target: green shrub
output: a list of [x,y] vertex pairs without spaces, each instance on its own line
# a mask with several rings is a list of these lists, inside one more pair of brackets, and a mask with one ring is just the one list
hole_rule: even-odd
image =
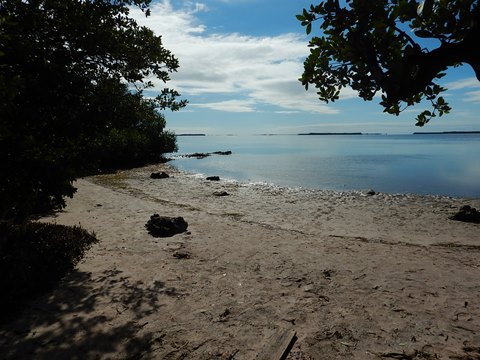
[[0,306],[3,310],[0,314],[0,321],[6,320],[7,316],[10,316],[22,307],[28,300],[51,289],[64,275],[73,270],[84,254],[92,245],[98,241],[94,235],[77,226],[72,227],[60,225],[34,222],[28,222],[21,224],[16,224],[5,222],[0,222],[0,289],[2,289],[2,296],[0,296]]
[[96,173],[97,169],[105,171],[137,167],[161,161],[165,153],[177,151],[176,137],[172,132],[163,130],[164,120],[163,115],[157,113],[144,120],[141,120],[133,126],[122,128],[113,128],[104,136],[99,138],[91,144],[90,152],[91,162],[96,168],[89,173]]
[[[127,151],[130,144],[142,146],[134,159],[145,159],[144,140],[151,134],[143,134],[137,125],[150,119],[157,120],[153,125],[161,134],[166,124],[160,112],[167,109],[178,110],[187,104],[185,100],[175,100],[179,95],[175,90],[166,88],[158,92],[153,89],[155,80],[165,83],[170,80],[170,74],[178,69],[178,61],[172,53],[163,46],[161,38],[129,17],[130,6],[137,6],[148,15],[150,0],[80,1],[50,0],[46,1],[0,0],[0,162],[2,169],[0,180],[0,220],[24,221],[39,211],[52,205],[59,207],[65,206],[64,198],[73,196],[75,190],[73,183],[75,179],[100,168],[92,144],[100,148],[112,129],[116,129],[122,134],[138,131],[142,138],[133,133],[123,143],[112,143],[113,148]],[[117,161],[116,154],[112,152],[105,158]],[[151,149],[159,158],[161,149]],[[130,161],[129,154],[125,154],[125,164]],[[113,167],[108,161],[105,166]]]

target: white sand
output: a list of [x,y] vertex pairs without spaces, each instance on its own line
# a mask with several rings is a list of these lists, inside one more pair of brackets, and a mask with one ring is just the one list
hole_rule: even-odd
[[[435,358],[480,359],[480,225],[452,221],[447,218],[465,204],[480,208],[480,200],[461,200],[448,198],[395,195],[296,190],[222,182],[211,182],[180,173],[163,165],[77,181],[78,192],[63,212],[47,220],[69,225],[79,224],[95,233],[100,240],[73,273],[54,291],[32,304],[19,320],[0,330],[1,357],[25,359],[105,359],[109,358],[160,359],[255,359],[279,329],[294,329],[298,337],[288,359],[414,359]],[[189,232],[169,238],[152,238],[143,227],[153,213],[169,216],[182,216],[189,224]],[[175,177],[151,181],[150,172],[164,170]],[[231,196],[215,197],[213,192],[225,189]]]

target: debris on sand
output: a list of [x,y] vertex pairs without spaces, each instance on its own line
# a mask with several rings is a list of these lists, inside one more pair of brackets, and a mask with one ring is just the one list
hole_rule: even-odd
[[182,217],[167,217],[153,214],[150,219],[145,226],[150,234],[155,237],[170,237],[176,234],[182,233],[187,230],[188,224]]
[[476,209],[468,205],[466,205],[461,207],[459,211],[454,215],[450,217],[451,220],[455,220],[464,222],[479,223],[480,223],[480,212]]
[[171,177],[165,172],[154,172],[156,173],[151,173],[150,178],[155,179],[163,179]]
[[229,193],[225,191],[217,191],[212,194],[215,196],[220,197],[229,196]]

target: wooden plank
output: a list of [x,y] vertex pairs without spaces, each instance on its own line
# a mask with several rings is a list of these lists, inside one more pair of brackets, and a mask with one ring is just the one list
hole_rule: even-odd
[[257,357],[258,360],[285,360],[293,347],[297,339],[296,332],[292,329],[279,329],[270,337],[268,342],[265,345],[261,353]]

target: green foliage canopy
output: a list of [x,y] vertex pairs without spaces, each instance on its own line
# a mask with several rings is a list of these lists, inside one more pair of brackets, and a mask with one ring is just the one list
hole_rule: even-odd
[[327,0],[302,11],[297,17],[310,35],[314,21],[320,20],[321,36],[313,36],[309,42],[310,54],[304,64],[304,72],[300,80],[307,89],[310,83],[317,87],[320,100],[327,102],[338,100],[341,88],[348,86],[357,91],[360,97],[366,100],[372,100],[377,93],[381,93],[384,112],[397,115],[407,107],[419,103],[424,100],[430,101],[433,109],[424,111],[418,115],[416,125],[422,126],[437,114],[441,116],[451,110],[444,98],[440,94],[447,90],[438,84],[438,80],[444,76],[446,68],[464,63],[471,66],[480,82],[480,8],[477,0],[427,0],[419,2],[412,0],[345,0]]
[[162,132],[166,122],[157,109],[179,110],[187,102],[175,100],[179,95],[175,90],[166,88],[155,98],[146,98],[142,93],[153,85],[148,79],[156,78],[166,82],[170,80],[170,74],[178,69],[178,61],[171,52],[163,47],[161,38],[129,17],[129,6],[138,6],[147,17],[150,0],[0,0],[0,161],[3,175],[0,180],[0,219],[13,214],[20,218],[51,202],[62,205],[64,196],[72,196],[75,190],[72,183],[77,176],[90,172],[101,163],[95,151],[108,149],[108,134],[130,139],[125,146],[135,143],[136,138],[146,142],[148,137],[145,122],[152,121],[156,127],[151,136],[157,135],[166,140],[156,149],[157,153],[175,150],[175,140],[173,134]]

